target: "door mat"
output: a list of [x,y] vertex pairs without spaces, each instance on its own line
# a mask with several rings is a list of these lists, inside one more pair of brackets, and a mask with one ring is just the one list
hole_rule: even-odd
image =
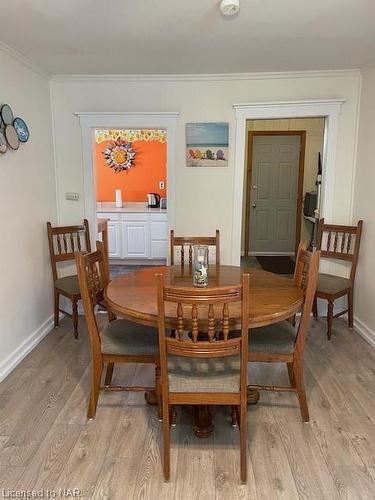
[[292,275],[294,273],[295,261],[291,257],[287,256],[256,256],[257,259],[262,268],[266,271],[272,272],[278,274]]

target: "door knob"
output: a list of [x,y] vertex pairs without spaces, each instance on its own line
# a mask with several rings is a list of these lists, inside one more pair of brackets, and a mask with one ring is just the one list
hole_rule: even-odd
[[253,203],[252,206],[252,208],[256,208],[256,203]]

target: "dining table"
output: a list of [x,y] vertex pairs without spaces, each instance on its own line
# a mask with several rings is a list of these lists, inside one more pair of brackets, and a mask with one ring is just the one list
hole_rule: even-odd
[[[249,327],[251,336],[251,329],[272,324],[291,318],[300,310],[303,300],[303,292],[290,277],[272,273],[256,268],[213,264],[208,267],[208,287],[222,287],[241,284],[243,272],[249,273],[250,277],[249,296]],[[155,334],[157,336],[158,316],[156,274],[163,274],[165,286],[181,287],[194,289],[192,265],[182,265],[151,267],[144,267],[113,278],[105,289],[105,298],[107,306],[118,316],[139,324],[156,327]],[[194,430],[196,435],[200,437],[208,437],[213,431],[212,408],[207,405],[196,405],[194,409]],[[237,330],[241,328],[241,303],[233,303],[229,305],[230,329]],[[165,316],[166,328],[177,329],[176,303],[165,303]],[[258,390],[248,388],[248,404],[254,404],[258,402],[259,396]],[[151,391],[145,395],[148,404],[157,404],[156,393]],[[198,319],[200,319],[200,330],[204,329],[205,313],[198,310]],[[188,331],[191,318],[191,313],[184,311],[185,327]]]

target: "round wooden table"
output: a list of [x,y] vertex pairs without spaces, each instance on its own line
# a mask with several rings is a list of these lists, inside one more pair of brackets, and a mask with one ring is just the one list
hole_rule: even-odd
[[[235,285],[240,284],[243,272],[248,272],[250,276],[249,303],[249,329],[267,325],[287,319],[294,315],[301,307],[303,299],[302,290],[296,286],[294,280],[255,268],[243,268],[234,266],[210,265],[208,272],[208,287]],[[180,286],[187,288],[193,288],[192,271],[189,265],[179,266],[148,267],[128,273],[115,278],[109,284],[105,292],[105,299],[110,309],[118,315],[124,318],[140,324],[157,327],[158,321],[157,297],[155,273],[164,273],[165,285]],[[195,429],[198,436],[208,436],[213,430],[209,407],[197,408]],[[236,329],[240,328],[241,313],[239,304],[229,304],[230,329]],[[176,304],[166,303],[166,328],[176,328]],[[248,394],[249,403],[256,403],[259,397],[258,391],[253,391]],[[152,401],[153,397],[149,395],[147,401]]]

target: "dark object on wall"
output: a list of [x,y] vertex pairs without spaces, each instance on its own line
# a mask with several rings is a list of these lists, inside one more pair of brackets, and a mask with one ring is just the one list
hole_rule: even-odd
[[13,126],[13,125],[8,124],[10,125],[6,125],[5,130],[5,136],[8,144],[11,149],[16,150],[19,148],[19,144],[20,144],[18,136],[16,130]]
[[167,209],[167,198],[165,197],[161,197],[160,200],[160,209]]
[[315,217],[315,211],[317,207],[317,192],[313,191],[311,192],[307,192],[305,195],[303,212],[305,216],[311,217]]
[[2,154],[6,153],[7,149],[7,145],[5,137],[3,133],[3,132],[0,131],[0,153]]
[[5,125],[12,125],[13,123],[14,117],[13,112],[11,108],[8,104],[3,104],[1,107],[0,112],[2,120]]
[[25,122],[22,118],[18,117],[16,117],[13,122],[13,125],[17,133],[20,142],[24,143],[28,141],[30,135],[27,124]]

